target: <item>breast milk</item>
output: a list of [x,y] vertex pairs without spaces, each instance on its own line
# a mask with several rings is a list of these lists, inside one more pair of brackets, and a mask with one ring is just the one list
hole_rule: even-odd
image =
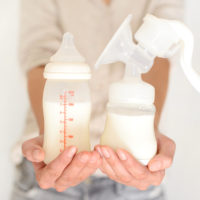
[[115,150],[119,148],[125,149],[134,155],[136,159],[145,164],[147,164],[150,158],[152,158],[156,153],[157,146],[156,143],[153,124],[154,120],[154,115],[150,114],[144,115],[122,115],[115,113],[108,112],[107,119],[105,129],[103,134],[101,138],[101,144],[111,146]]
[[[66,120],[66,135],[67,137],[66,142],[66,146],[75,145],[78,149],[79,152],[85,150],[90,150],[89,133],[89,122],[90,118],[91,106],[89,102],[84,103],[76,103],[73,107],[67,108],[67,116],[68,120]],[[63,117],[60,113],[62,110],[59,102],[55,103],[56,102],[44,102],[45,123],[45,137],[49,137],[44,139],[44,149],[48,152],[48,156],[46,156],[45,161],[47,163],[56,158],[64,147],[64,139],[63,130],[64,124],[62,123]],[[73,121],[69,120],[73,119]]]

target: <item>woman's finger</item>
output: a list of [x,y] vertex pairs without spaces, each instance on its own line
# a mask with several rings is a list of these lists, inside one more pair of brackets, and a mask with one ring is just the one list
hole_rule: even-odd
[[36,177],[41,188],[46,189],[53,186],[57,178],[62,174],[64,169],[69,165],[73,158],[77,150],[78,149],[74,146],[70,146],[72,147],[67,147],[58,157],[47,165],[46,165],[43,163],[39,163],[35,164],[34,162],[35,173],[36,171]]
[[167,137],[161,134],[160,133],[157,140],[158,142],[158,154],[149,162],[148,167],[150,171],[155,172],[153,171],[158,171],[163,170],[170,167],[172,163],[175,151],[175,149],[176,145],[175,145],[174,141]]
[[86,166],[91,157],[91,152],[81,152],[75,156],[73,160],[70,164],[63,172],[60,177],[56,180],[55,184],[56,190],[60,192],[65,190],[68,187],[73,185],[77,179],[77,178],[80,174],[81,170]]
[[115,180],[117,179],[117,177],[111,166],[109,165],[105,158],[104,158],[99,145],[98,144],[95,148],[96,151],[101,155],[102,159],[101,166],[99,167],[102,172],[107,175],[110,179]]
[[105,146],[101,146],[101,148],[100,148],[104,158],[113,170],[119,180],[125,183],[127,183],[131,181],[133,177],[132,176],[124,167],[123,165],[118,158],[115,152],[109,147]]
[[101,160],[102,160],[99,154],[95,151],[94,150],[91,154],[91,158],[90,159],[82,170],[81,170],[77,181],[80,182],[84,180],[92,174],[98,169],[96,168],[99,168],[101,164]]
[[151,175],[149,179],[149,183],[152,185],[157,186],[161,184],[163,179],[165,175],[165,170],[160,170],[162,171],[152,172]]
[[118,156],[121,161],[121,162],[126,169],[131,175],[137,179],[143,179],[147,177],[145,176],[147,176],[149,172],[147,167],[142,165],[142,164],[137,161],[130,153],[122,149],[119,149],[116,151]]
[[37,137],[36,137],[32,139],[25,141],[22,145],[22,152],[23,154],[29,161],[34,162],[40,162],[44,160],[45,155],[44,151],[42,147],[43,136],[42,135]]

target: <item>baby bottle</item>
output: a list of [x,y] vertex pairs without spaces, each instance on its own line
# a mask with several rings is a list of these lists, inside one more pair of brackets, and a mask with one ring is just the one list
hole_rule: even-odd
[[147,14],[144,19],[144,22],[135,34],[136,45],[133,41],[130,23],[133,15],[129,15],[122,24],[109,43],[99,58],[95,66],[97,67],[102,64],[107,64],[119,61],[125,63],[125,72],[124,77],[121,81],[111,84],[109,90],[109,101],[107,105],[107,118],[104,131],[101,138],[101,144],[109,146],[115,150],[121,148],[128,151],[141,163],[145,165],[153,158],[157,151],[157,144],[154,129],[154,118],[156,109],[154,105],[155,93],[154,87],[141,79],[141,74],[150,71],[156,56],[164,58],[168,58],[175,54],[178,49],[181,49],[181,58],[180,56],[181,65],[186,76],[193,86],[200,92],[200,75],[192,68],[191,61],[193,46],[193,37],[189,29],[183,23],[173,20],[160,19],[152,15]]
[[51,57],[50,62],[45,66],[44,76],[47,80],[45,85],[43,97],[44,128],[44,140],[43,147],[45,151],[45,163],[48,163],[55,159],[67,146],[73,145],[77,147],[79,152],[85,150],[90,150],[89,129],[89,125],[91,109],[90,93],[88,83],[91,76],[89,66],[85,63],[85,59],[81,56],[75,47],[73,41],[73,36],[69,33],[64,34],[62,43],[56,54]]

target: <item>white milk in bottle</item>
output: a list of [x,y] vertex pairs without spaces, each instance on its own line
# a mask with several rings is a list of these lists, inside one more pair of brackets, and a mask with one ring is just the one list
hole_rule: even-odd
[[146,165],[149,161],[156,153],[157,149],[157,145],[154,130],[154,122],[155,108],[153,104],[154,100],[154,88],[150,85],[144,82],[138,78],[133,78],[128,80],[124,80],[120,82],[115,83],[110,86],[109,97],[109,102],[107,106],[107,118],[105,128],[101,138],[101,144],[111,146],[115,150],[120,148],[124,149],[133,154],[135,158],[139,160],[141,163]]
[[55,159],[67,146],[73,145],[77,147],[79,152],[85,150],[90,151],[89,128],[90,116],[91,110],[90,93],[88,85],[88,81],[90,78],[90,68],[85,62],[85,60],[76,49],[73,43],[73,37],[70,33],[66,33],[63,38],[63,41],[60,48],[54,56],[50,58],[50,63],[45,66],[44,77],[47,78],[44,90],[43,99],[44,125],[44,142],[43,146],[45,151],[45,163],[48,163]]

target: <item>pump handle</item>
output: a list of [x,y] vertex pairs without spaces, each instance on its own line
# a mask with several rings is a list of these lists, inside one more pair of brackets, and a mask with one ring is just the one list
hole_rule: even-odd
[[195,89],[199,92],[200,92],[200,74],[192,65],[192,59],[194,43],[193,35],[191,31],[182,23],[178,21],[172,20],[166,20],[166,21],[173,29],[176,33],[177,35],[180,39],[179,47],[181,46],[180,63],[184,73],[188,80]]

